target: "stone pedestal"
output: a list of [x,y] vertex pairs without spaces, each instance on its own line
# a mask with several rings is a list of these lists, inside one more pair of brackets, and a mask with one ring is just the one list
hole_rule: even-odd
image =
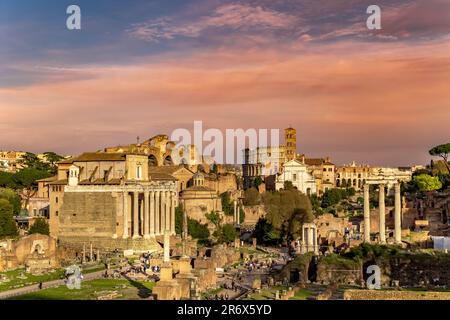
[[153,294],[156,300],[179,300],[181,297],[181,289],[180,285],[177,281],[173,280],[168,280],[164,281],[159,281],[155,286],[152,291]]
[[173,278],[173,269],[170,263],[167,263],[165,261],[161,267],[160,274],[160,281],[165,281],[174,279]]

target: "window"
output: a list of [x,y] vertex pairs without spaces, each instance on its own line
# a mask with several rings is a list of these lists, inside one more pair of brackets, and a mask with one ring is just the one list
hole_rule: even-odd
[[297,179],[297,174],[293,174],[293,180],[296,181]]
[[58,216],[59,212],[57,211],[56,210],[55,215]]
[[137,166],[136,175],[136,179],[140,180],[142,177],[142,168],[139,164],[139,166]]
[[58,203],[58,197],[55,197],[55,202]]

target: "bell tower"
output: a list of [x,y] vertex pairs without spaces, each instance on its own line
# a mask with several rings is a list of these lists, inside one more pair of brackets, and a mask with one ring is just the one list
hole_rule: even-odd
[[288,161],[292,160],[296,158],[296,129],[290,127],[283,130],[285,134],[284,134],[286,150],[286,160]]

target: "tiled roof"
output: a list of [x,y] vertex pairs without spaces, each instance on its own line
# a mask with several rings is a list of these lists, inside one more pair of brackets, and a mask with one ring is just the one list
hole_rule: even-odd
[[61,180],[57,180],[49,183],[49,185],[65,185],[69,182],[68,181],[67,179],[63,179]]
[[[171,165],[169,166],[149,166],[149,172],[151,175],[157,173],[157,174],[161,173],[168,174],[172,174],[185,167],[181,165]],[[186,168],[186,170],[187,170],[193,174],[194,173],[190,170]]]
[[87,152],[89,153],[84,153],[77,157],[72,159],[72,162],[79,161],[124,161],[126,157],[126,153],[109,153],[93,152],[91,153]]
[[155,173],[149,173],[149,179],[152,180],[167,180],[174,181],[178,180],[173,176],[169,174],[165,173],[159,173],[153,172]]
[[42,179],[36,180],[36,182],[52,182],[57,180],[57,175],[54,176]]

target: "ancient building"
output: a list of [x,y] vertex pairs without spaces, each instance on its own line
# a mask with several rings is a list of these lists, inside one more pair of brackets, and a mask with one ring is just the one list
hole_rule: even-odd
[[338,167],[336,171],[336,187],[352,187],[356,190],[361,190],[365,182],[371,174],[372,170],[369,165],[358,165],[353,161],[350,165],[346,165]]
[[56,240],[53,238],[45,235],[37,234],[33,234],[28,236],[23,237],[19,240],[13,241],[4,241],[0,242],[0,271],[3,270],[15,269],[22,266],[26,267],[27,272],[36,273],[45,272],[58,266],[56,255]]
[[259,176],[263,178],[281,172],[282,168],[285,162],[295,159],[296,155],[296,130],[290,127],[285,129],[284,134],[284,144],[279,146],[275,146],[259,147],[255,149],[250,149],[248,148],[243,150],[243,165],[242,165],[244,189],[251,188],[253,179]]
[[93,243],[94,247],[107,250],[122,249],[132,249],[138,251],[152,251],[161,249],[154,237],[163,234],[166,228],[175,235],[175,208],[178,203],[177,180],[172,175],[161,173],[150,175],[149,170],[149,158],[147,154],[99,152],[97,153],[85,153],[69,161],[64,161],[59,168],[58,177],[64,178],[50,183],[50,200],[57,205],[52,208],[50,218],[51,234],[57,237],[60,244],[65,244],[71,246],[86,243]]
[[222,211],[221,200],[216,191],[212,189],[205,186],[205,177],[203,173],[198,172],[194,175],[193,180],[193,185],[181,192],[180,199],[182,203],[184,209],[187,213],[190,218],[195,219],[204,223],[209,222],[205,216],[206,213]]

